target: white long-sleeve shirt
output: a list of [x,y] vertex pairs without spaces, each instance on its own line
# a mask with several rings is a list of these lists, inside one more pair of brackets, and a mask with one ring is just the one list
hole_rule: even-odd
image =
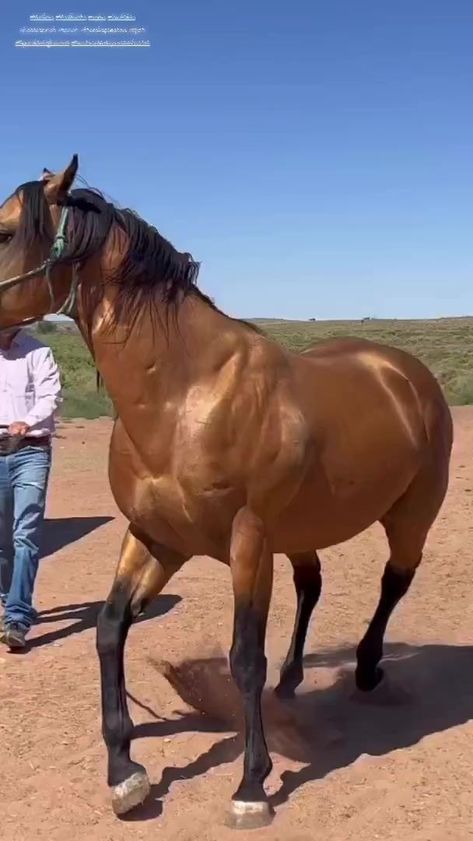
[[0,436],[6,433],[6,427],[15,422],[23,422],[32,427],[28,435],[37,436],[52,435],[55,429],[54,414],[61,400],[61,387],[59,371],[50,348],[44,345],[35,338],[21,330],[15,337],[9,349],[5,350],[0,349]]

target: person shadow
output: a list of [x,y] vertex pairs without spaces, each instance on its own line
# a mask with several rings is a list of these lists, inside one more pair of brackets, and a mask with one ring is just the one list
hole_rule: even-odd
[[[269,749],[283,757],[304,765],[297,770],[287,770],[282,773],[278,790],[270,799],[274,807],[282,806],[300,788],[324,777],[335,770],[347,767],[366,755],[379,756],[414,745],[427,736],[444,731],[473,719],[473,646],[440,644],[417,645],[405,644],[385,644],[385,680],[372,694],[357,693],[354,682],[355,650],[348,646],[307,656],[305,686],[292,702],[280,702],[269,689],[264,692],[263,708]],[[154,719],[135,727],[135,739],[162,737],[184,732],[220,733],[225,735],[205,753],[183,767],[165,767],[160,782],[152,786],[151,796],[145,804],[126,818],[132,821],[144,821],[158,817],[163,811],[163,800],[174,782],[191,779],[238,758],[242,753],[240,702],[229,677],[225,658],[207,658],[172,666],[158,667],[191,709],[172,719],[163,719],[148,709]],[[318,687],[318,673],[322,679]]]
[[[95,627],[99,611],[103,604],[102,600],[58,606],[39,612],[34,624],[38,626],[68,622],[72,624],[29,638],[25,653],[33,649],[56,643],[71,636]],[[41,560],[51,556],[68,546],[79,541],[85,537],[113,520],[113,516],[96,516],[94,517],[73,517],[45,519],[41,544]],[[156,600],[142,616],[138,617],[137,622],[163,615],[172,609],[180,600],[179,596],[165,595]]]
[[[73,625],[64,628],[56,629],[50,633],[28,638],[26,647],[17,653],[26,654],[32,649],[56,642],[73,634],[82,632],[94,626],[101,606],[102,602],[88,602],[81,604],[74,604],[55,607],[49,610],[42,611],[36,615],[34,626],[49,623],[75,620]],[[96,530],[112,521],[115,517],[109,516],[87,517],[45,518],[43,528],[40,551],[40,560],[46,559],[68,546],[79,541]],[[155,615],[160,615],[173,607],[176,602],[177,596],[169,602],[162,601],[154,606]],[[7,585],[12,571],[11,565],[9,575],[5,576]]]
[[59,551],[63,548],[82,539],[89,534],[112,521],[114,518],[110,516],[97,516],[95,517],[87,517],[45,518],[43,525],[43,531],[41,543],[41,558],[45,558]]
[[[59,623],[68,622],[73,623],[63,627],[55,628],[51,631],[35,636],[28,640],[28,651],[58,642],[72,636],[96,627],[98,615],[104,603],[103,601],[94,601],[55,607],[39,612],[34,626],[42,626],[52,623]],[[162,594],[156,598],[134,622],[134,625],[164,615],[172,610],[181,600],[181,596],[170,594]]]

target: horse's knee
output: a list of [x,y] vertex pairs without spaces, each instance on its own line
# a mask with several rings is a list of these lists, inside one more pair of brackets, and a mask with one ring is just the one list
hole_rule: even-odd
[[230,654],[230,662],[231,672],[237,686],[242,693],[246,695],[253,691],[262,691],[266,680],[267,670],[267,662],[264,652],[264,636],[261,632],[261,620],[254,608],[239,608],[236,617],[234,639]]
[[114,615],[110,609],[110,605],[106,603],[100,612],[97,620],[96,635],[96,647],[99,655],[104,656],[111,654],[116,650],[120,643],[122,619]]
[[396,604],[407,592],[412,582],[421,560],[422,555],[416,554],[413,558],[410,563],[398,561],[393,557],[388,561],[383,574],[381,588],[382,598],[390,604]]
[[124,592],[123,587],[117,587],[112,590],[112,592],[100,611],[97,619],[96,634],[96,646],[99,655],[113,654],[118,648],[123,643],[132,620],[129,595]]
[[238,688],[245,696],[253,692],[261,692],[266,682],[267,670],[267,660],[263,652],[253,654],[249,651],[241,650],[234,651],[233,648],[230,658],[231,672],[236,684]]

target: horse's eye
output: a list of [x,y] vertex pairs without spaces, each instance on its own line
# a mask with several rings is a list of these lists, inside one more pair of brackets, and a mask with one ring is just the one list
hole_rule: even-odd
[[5,244],[7,243],[13,238],[13,234],[9,232],[3,231],[0,230],[0,244]]

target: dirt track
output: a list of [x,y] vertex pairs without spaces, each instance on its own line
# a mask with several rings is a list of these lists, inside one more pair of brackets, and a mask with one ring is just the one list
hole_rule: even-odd
[[[45,554],[36,591],[41,623],[34,629],[31,651],[18,657],[0,649],[0,835],[3,841],[119,841],[144,839],[218,841],[246,837],[290,841],[389,841],[462,841],[473,836],[473,631],[471,607],[473,603],[473,411],[456,410],[456,437],[449,497],[430,538],[424,562],[412,588],[390,624],[386,646],[388,682],[372,702],[361,702],[353,692],[353,650],[373,612],[386,555],[384,536],[377,527],[348,544],[324,553],[324,591],[308,640],[306,682],[284,728],[280,719],[287,714],[267,698],[267,719],[275,767],[269,783],[278,813],[271,829],[236,834],[222,826],[225,808],[241,774],[240,746],[233,733],[205,716],[193,715],[152,663],[162,656],[176,663],[190,656],[213,659],[216,645],[228,650],[231,628],[231,601],[228,570],[206,559],[194,559],[171,583],[155,607],[132,629],[127,650],[127,672],[132,714],[138,729],[133,754],[146,765],[154,787],[150,802],[128,822],[119,822],[110,811],[105,780],[105,754],[100,734],[98,674],[94,630],[97,607],[109,590],[124,527],[110,496],[106,476],[109,422],[65,426],[56,442],[54,471],[49,503]],[[268,640],[272,679],[285,652],[293,622],[294,600],[289,564],[279,559]],[[226,677],[216,678],[207,694],[205,682],[222,663],[202,663],[198,677],[204,712],[214,708],[223,691],[233,695]]]

